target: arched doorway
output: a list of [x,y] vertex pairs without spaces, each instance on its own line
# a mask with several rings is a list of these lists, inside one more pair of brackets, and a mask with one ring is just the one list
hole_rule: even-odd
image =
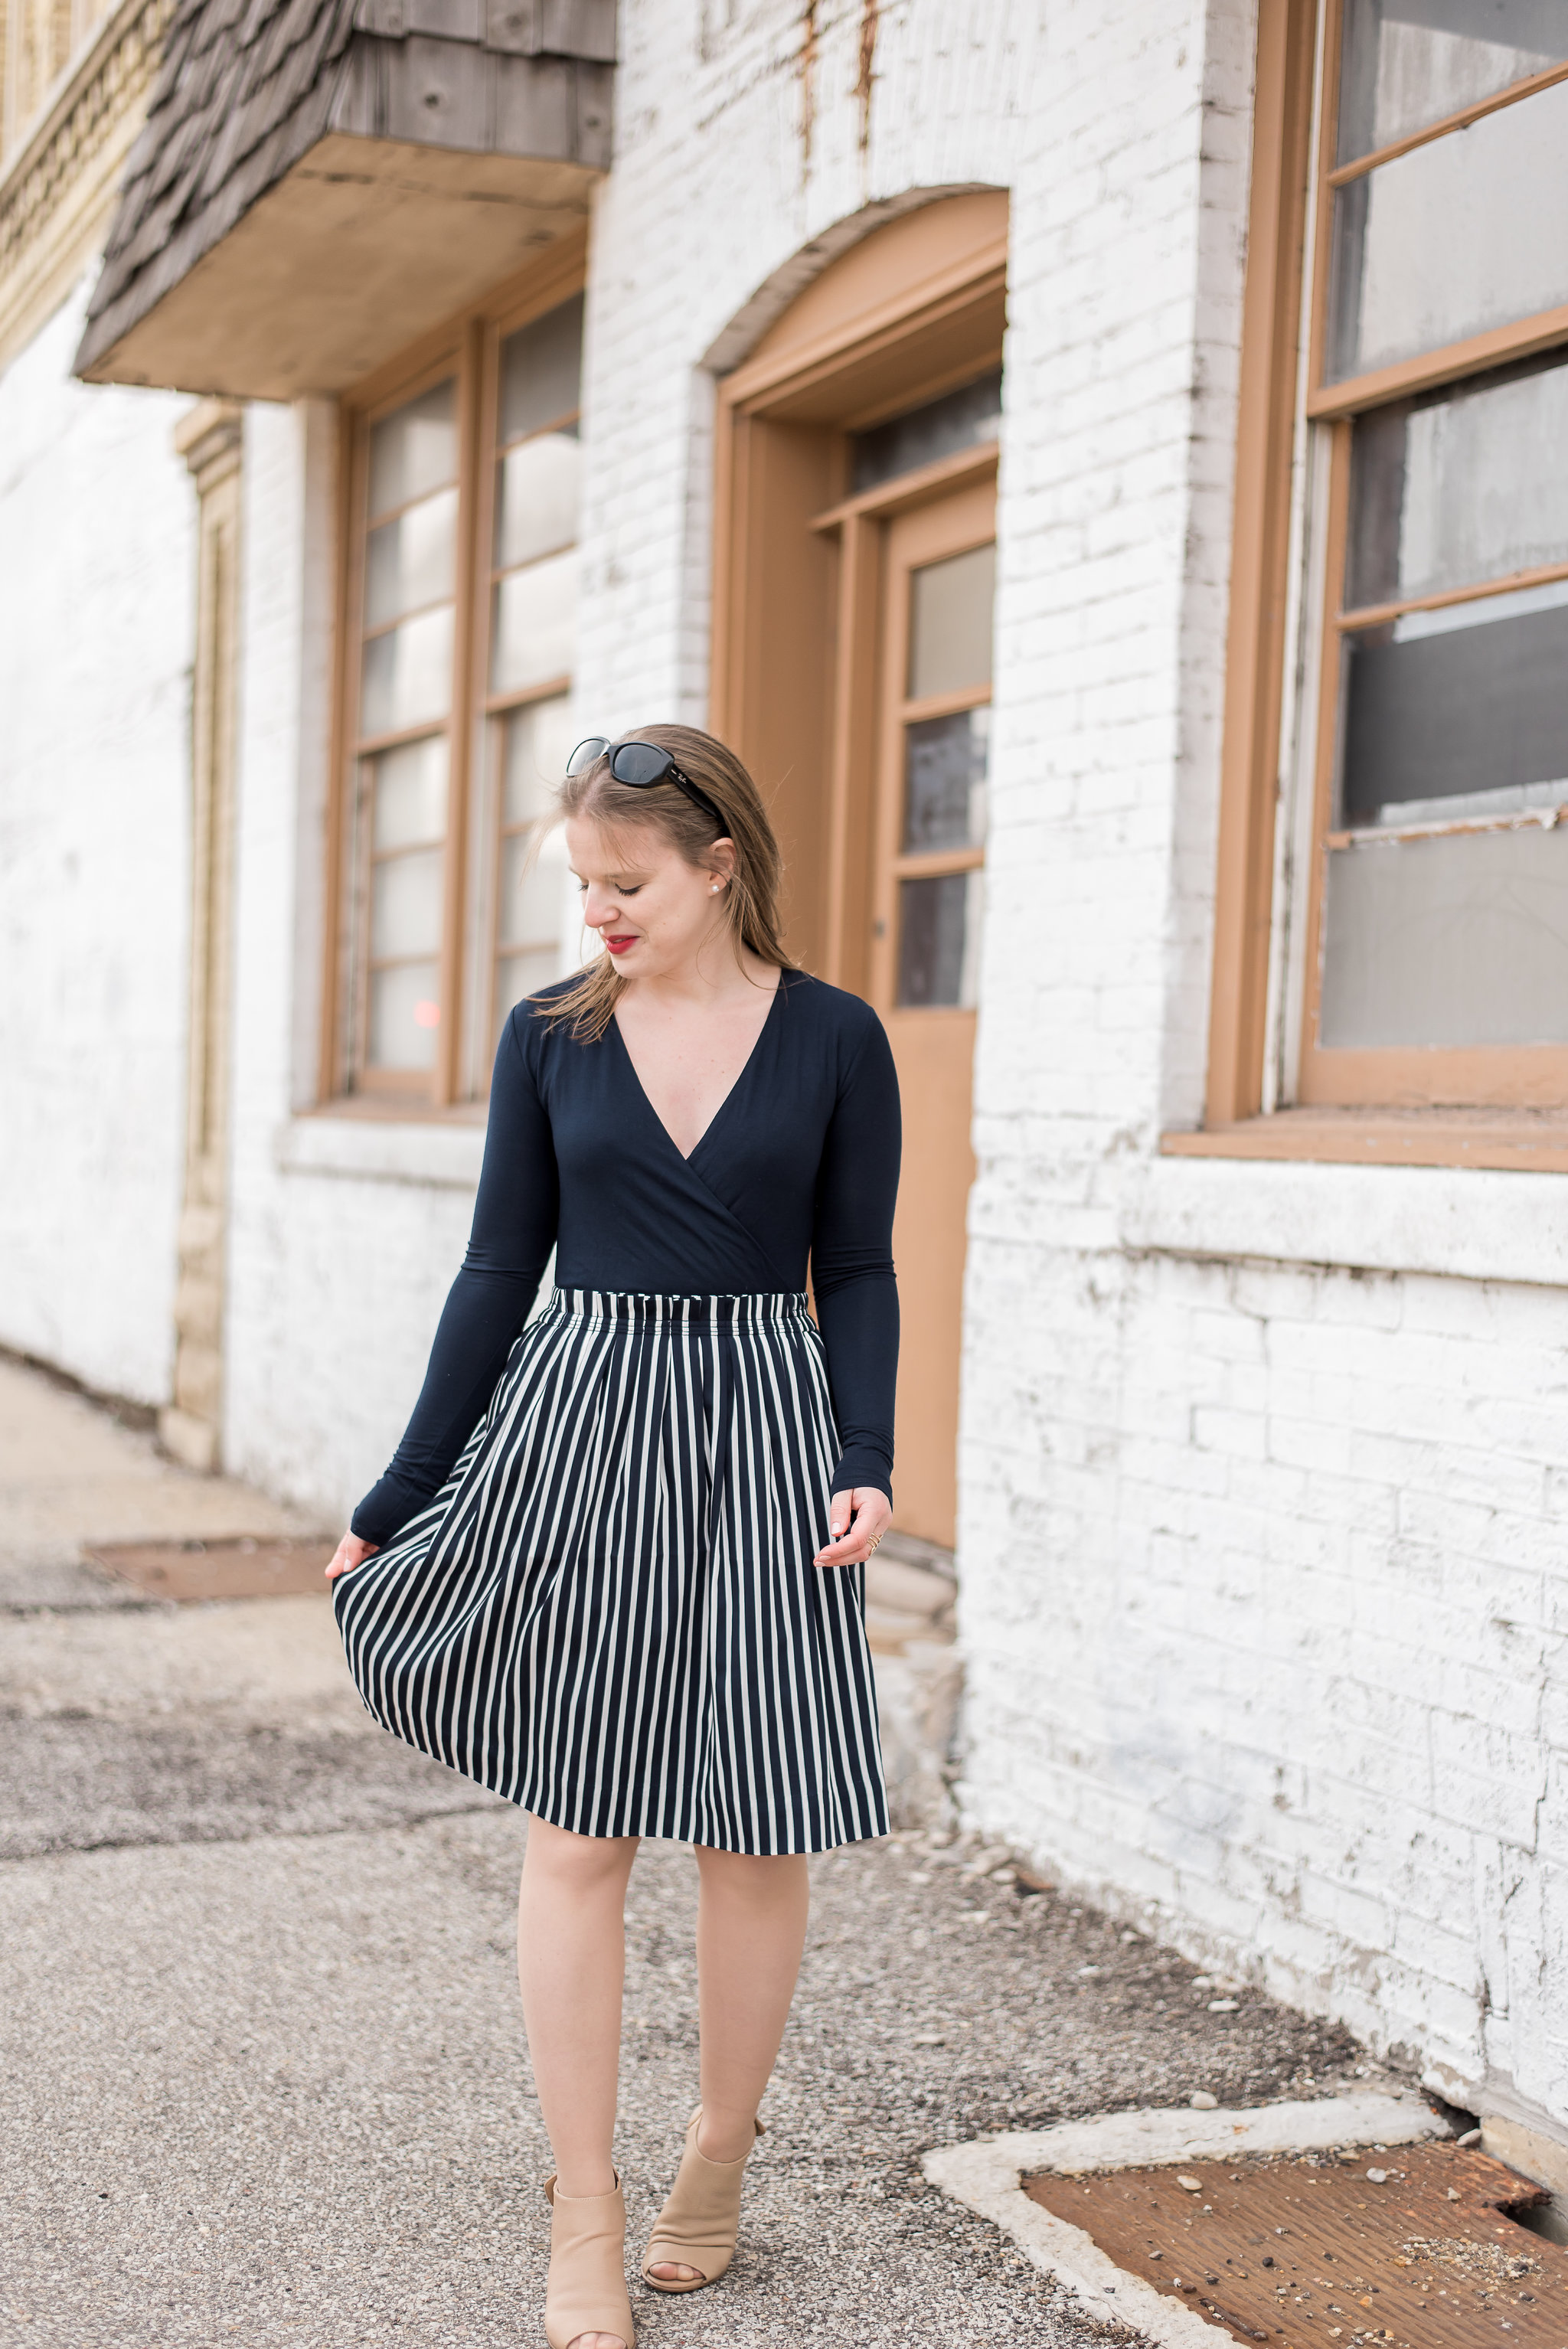
[[904,1171],[895,1242],[903,1310],[895,1521],[902,1531],[946,1548],[953,1546],[965,1206],[975,1169],[968,1138],[984,857],[995,545],[995,476],[1005,312],[1006,195],[985,190],[936,200],[878,230],[821,273],[720,387],[713,719],[769,790],[789,865],[790,943],[810,969],[868,997],[885,1020],[900,1071],[905,1121]]

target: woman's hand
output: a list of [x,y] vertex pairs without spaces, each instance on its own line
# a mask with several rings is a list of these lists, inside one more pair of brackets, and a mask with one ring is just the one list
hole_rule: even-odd
[[338,1545],[332,1560],[325,1569],[325,1576],[329,1581],[360,1565],[376,1552],[379,1545],[366,1542],[349,1531],[346,1531]]
[[830,1542],[816,1557],[813,1563],[820,1569],[864,1562],[891,1526],[892,1511],[888,1498],[875,1487],[858,1487],[848,1493],[839,1492],[832,1496],[830,1514]]

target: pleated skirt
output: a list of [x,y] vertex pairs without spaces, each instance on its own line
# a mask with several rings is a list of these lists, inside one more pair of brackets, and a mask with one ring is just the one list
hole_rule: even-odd
[[664,1297],[559,1289],[516,1343],[485,1415],[437,1499],[371,1559],[334,1584],[335,1610],[356,1684],[368,1711],[389,1733],[551,1823],[590,1837],[651,1835],[755,1856],[809,1853],[888,1832],[873,1678],[863,1619],[863,1568],[813,1567],[825,1539],[837,1444],[821,1342],[802,1295]]

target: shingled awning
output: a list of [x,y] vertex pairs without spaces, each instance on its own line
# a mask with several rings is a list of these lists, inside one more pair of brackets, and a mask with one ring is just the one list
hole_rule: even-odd
[[343,389],[583,219],[592,183],[609,168],[615,0],[180,0],[143,133],[132,150],[75,368],[85,378],[274,399]]

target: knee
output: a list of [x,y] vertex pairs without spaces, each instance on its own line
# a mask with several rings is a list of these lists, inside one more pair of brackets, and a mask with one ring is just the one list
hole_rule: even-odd
[[595,1837],[578,1834],[531,1817],[524,1863],[524,1884],[547,1882],[584,1894],[624,1883],[637,1848],[636,1837]]
[[804,1856],[760,1857],[696,1847],[696,1855],[704,1892],[758,1908],[794,1903],[806,1895],[809,1883],[808,1861]]

